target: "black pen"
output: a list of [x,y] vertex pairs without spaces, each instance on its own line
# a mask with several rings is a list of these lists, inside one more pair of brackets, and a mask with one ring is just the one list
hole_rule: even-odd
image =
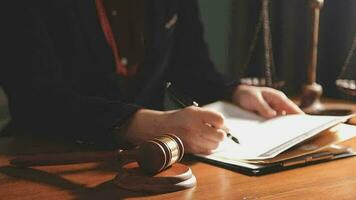
[[[167,82],[166,85],[166,89],[168,93],[177,104],[182,107],[195,106],[199,107],[199,104],[196,102],[190,99],[186,96],[178,92],[179,91],[175,89],[174,90],[171,82]],[[225,131],[226,131],[227,137],[228,138],[235,142],[235,143],[240,144],[239,140],[226,130],[222,129]]]

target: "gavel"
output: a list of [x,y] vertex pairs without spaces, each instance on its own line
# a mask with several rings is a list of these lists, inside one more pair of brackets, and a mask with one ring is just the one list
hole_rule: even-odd
[[182,141],[177,136],[170,134],[162,135],[149,140],[143,143],[133,150],[121,150],[105,152],[82,152],[47,154],[27,155],[19,156],[10,161],[10,164],[21,167],[40,166],[72,164],[93,162],[110,161],[119,161],[121,165],[136,161],[138,163],[140,170],[148,174],[154,174],[160,172],[169,167],[173,164],[180,161],[184,154],[184,147]]

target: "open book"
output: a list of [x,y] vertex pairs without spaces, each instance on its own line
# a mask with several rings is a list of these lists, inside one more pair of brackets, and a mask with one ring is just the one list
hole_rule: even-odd
[[282,153],[291,148],[306,141],[310,141],[318,137],[324,131],[344,122],[356,115],[344,116],[325,116],[299,115],[287,115],[278,117],[271,119],[265,119],[254,113],[242,109],[234,105],[224,102],[217,102],[204,106],[204,108],[222,113],[225,117],[225,123],[231,134],[239,140],[240,144],[238,144],[229,139],[224,140],[219,148],[211,155],[197,155],[205,158],[215,160],[221,162],[231,162],[258,163],[271,163],[300,156],[307,153],[314,153],[322,147],[329,147],[336,141],[341,139],[346,140],[356,135],[356,129],[354,129],[354,134],[350,133],[332,140],[323,138],[324,143],[320,144],[321,140],[319,139],[318,148],[312,149],[305,152],[295,152],[287,156],[283,157]]

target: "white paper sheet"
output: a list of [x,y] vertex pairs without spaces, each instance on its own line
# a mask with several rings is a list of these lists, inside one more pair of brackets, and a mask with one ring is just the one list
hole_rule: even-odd
[[231,134],[240,140],[240,144],[236,144],[232,140],[228,139],[223,142],[214,154],[227,158],[232,158],[235,160],[260,160],[272,158],[293,146],[303,141],[316,135],[322,131],[335,125],[347,120],[350,116],[322,116],[300,115],[290,115],[282,116],[268,120],[261,117],[254,113],[246,111],[234,105],[224,102],[218,102],[204,106],[204,108],[222,113],[226,119],[225,124],[229,129]]

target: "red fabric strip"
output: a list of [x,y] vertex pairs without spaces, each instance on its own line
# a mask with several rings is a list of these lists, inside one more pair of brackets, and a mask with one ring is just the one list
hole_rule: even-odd
[[137,71],[138,65],[133,66],[130,70],[129,70],[125,64],[123,64],[121,58],[119,49],[117,44],[110,24],[107,15],[106,10],[103,3],[103,0],[96,0],[96,6],[99,19],[102,28],[107,41],[113,52],[114,57],[116,66],[116,72],[121,75],[124,76],[133,76],[135,75]]

